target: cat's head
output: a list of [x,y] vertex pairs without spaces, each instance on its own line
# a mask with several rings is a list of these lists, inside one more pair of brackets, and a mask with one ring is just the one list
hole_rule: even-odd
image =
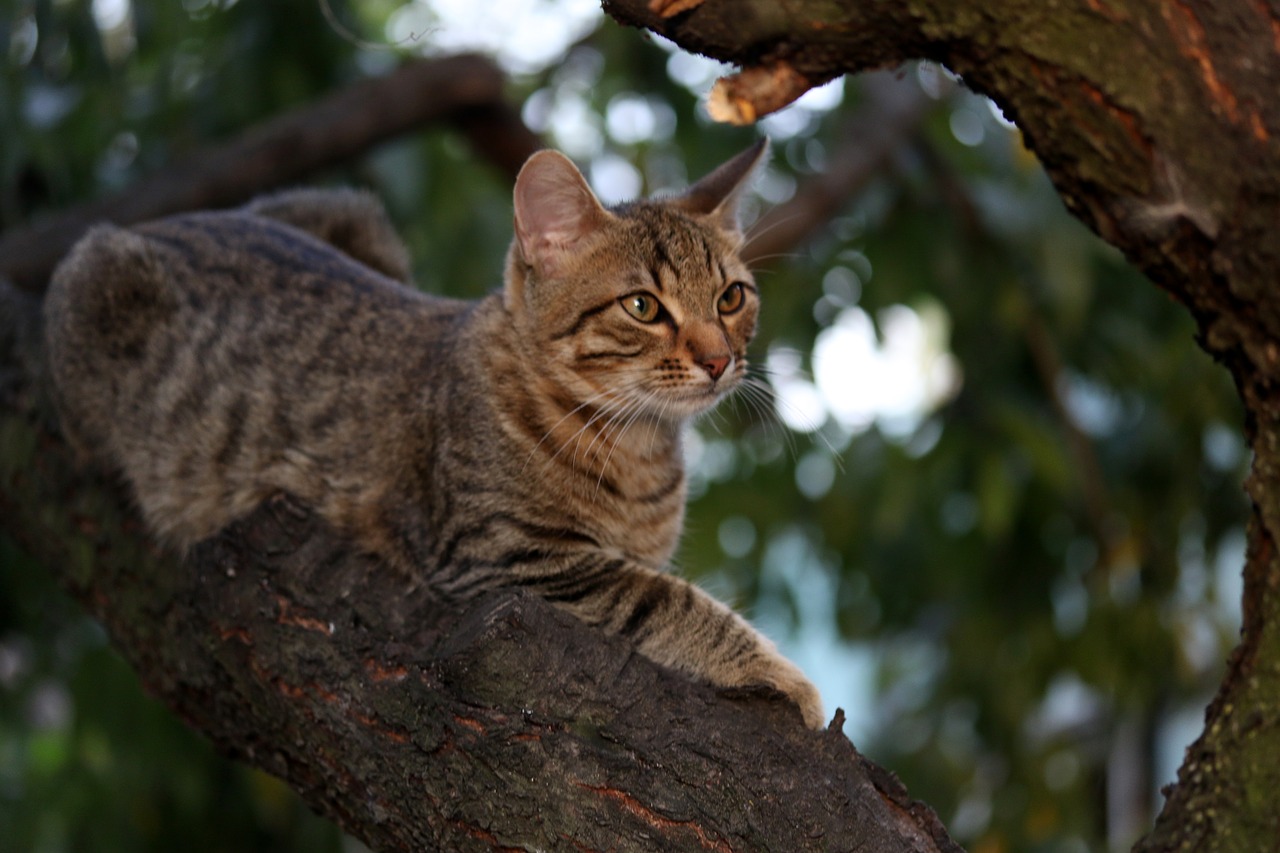
[[753,278],[738,252],[744,242],[737,215],[738,200],[767,151],[764,139],[676,196],[629,202],[606,209],[571,162],[555,151],[538,152],[524,166],[515,184],[515,236],[509,257],[504,302],[528,353],[542,372],[559,382],[576,401],[656,418],[683,420],[707,410],[745,378],[747,345],[755,333],[759,300]]

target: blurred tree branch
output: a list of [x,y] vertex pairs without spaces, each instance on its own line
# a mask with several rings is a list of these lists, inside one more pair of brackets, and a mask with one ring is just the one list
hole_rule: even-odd
[[[1117,519],[1121,517],[1107,486],[1102,465],[1093,442],[1070,411],[1063,395],[1062,383],[1066,376],[1066,365],[1048,320],[1033,294],[1045,290],[1044,283],[1031,278],[1036,273],[1025,263],[1016,303],[1024,341],[1045,399],[1061,433],[1072,461],[1084,515],[1098,551],[1095,574],[1105,576],[1125,545],[1116,528]],[[929,171],[930,180],[938,185],[942,197],[951,208],[951,215],[964,226],[970,239],[988,241],[992,239],[983,229],[978,208],[967,187],[933,145],[922,143],[915,149]]]
[[851,199],[882,171],[887,160],[918,132],[932,100],[913,84],[882,75],[866,81],[865,91],[870,100],[843,130],[844,140],[826,156],[829,164],[826,170],[802,181],[792,198],[767,211],[752,227],[752,235],[743,254],[750,264],[760,264],[804,244],[846,207]]
[[781,6],[768,0],[605,0],[605,10],[621,22],[649,29],[690,50],[742,66],[742,71],[719,84],[711,97],[723,115],[747,121],[764,114],[831,77],[922,57],[939,61],[961,76],[970,87],[991,96],[1018,125],[1046,168],[1069,209],[1187,307],[1199,325],[1201,347],[1230,369],[1244,404],[1254,466],[1245,486],[1253,502],[1244,590],[1242,636],[1218,695],[1207,710],[1205,732],[1189,750],[1154,831],[1138,845],[1141,850],[1202,849],[1228,843],[1236,849],[1268,849],[1275,844],[1275,813],[1269,793],[1280,787],[1280,579],[1280,297],[1274,286],[1280,261],[1280,102],[1270,95],[1280,88],[1280,13],[1274,4],[1244,1],[1170,3],[1163,0],[1091,0],[1086,4],[1005,3],[997,7],[968,0],[946,4],[792,2]]
[[360,81],[324,99],[254,127],[228,143],[195,152],[118,193],[61,212],[29,226],[0,236],[0,274],[28,291],[39,292],[56,263],[91,224],[102,221],[129,224],[187,210],[233,206],[267,190],[297,182],[321,170],[346,161],[395,136],[439,122],[461,131],[478,155],[512,178],[541,143],[504,96],[505,75],[490,59],[477,55],[459,55],[440,59],[410,61],[385,76]]

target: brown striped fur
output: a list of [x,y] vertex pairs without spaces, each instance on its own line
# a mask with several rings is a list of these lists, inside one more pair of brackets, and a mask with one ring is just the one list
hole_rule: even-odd
[[406,286],[408,259],[377,202],[354,192],[297,191],[273,196],[235,212],[187,214],[129,229],[101,226],[84,238],[57,270],[46,301],[47,349],[64,430],[79,449],[123,472],[146,519],[162,539],[181,548],[209,536],[277,491],[289,491],[400,570],[458,598],[503,585],[527,586],[591,624],[628,636],[651,659],[723,686],[770,685],[795,699],[810,727],[823,721],[814,687],[743,619],[696,588],[664,571],[681,531],[685,490],[681,443],[683,427],[741,382],[759,305],[750,273],[738,256],[737,197],[765,150],[758,144],[676,197],[603,208],[568,159],[543,151],[526,163],[515,187],[515,232],[503,290],[475,303],[431,297]]

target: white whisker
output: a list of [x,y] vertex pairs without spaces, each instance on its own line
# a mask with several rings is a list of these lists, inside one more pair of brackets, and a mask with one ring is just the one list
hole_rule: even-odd
[[[771,217],[767,216],[761,217],[748,229],[740,254],[744,257],[750,256],[750,248],[753,243],[774,230],[794,220],[802,215],[799,211],[786,216]],[[757,259],[753,258],[753,262]]]
[[760,424],[773,435],[781,440],[786,448],[789,456],[794,458],[799,454],[795,434],[781,422],[774,403],[776,398],[772,388],[762,380],[750,376],[742,385],[742,398],[750,413],[756,413]]
[[[593,446],[599,441],[615,418],[629,407],[630,402],[624,402],[620,407],[616,405],[616,401],[611,400],[608,405],[603,406],[566,441],[565,448],[572,442],[575,450],[570,458],[573,463],[585,465],[592,452]],[[582,439],[594,425],[594,433],[584,449],[582,445]],[[553,460],[560,454],[559,450],[552,458]]]
[[521,469],[522,474],[537,451],[551,436],[558,427],[575,414],[610,393],[610,391],[602,391],[584,401],[568,412],[549,428],[530,451]]
[[[742,384],[745,399],[752,402],[762,414],[768,413],[767,418],[769,422],[779,426],[790,453],[795,456],[797,452],[793,431],[780,424],[776,409],[781,406],[801,420],[809,420],[806,414],[778,395],[772,385],[762,376],[750,376]],[[833,459],[838,471],[844,472],[843,457],[816,423],[809,432],[826,448]],[[759,369],[762,374],[769,375],[770,370],[762,365]]]
[[629,428],[644,412],[645,406],[645,400],[639,400],[633,411],[621,427],[606,456],[601,468],[593,495],[593,500],[597,497],[610,461],[615,450]]
[[793,260],[803,257],[802,253],[794,252],[777,252],[764,255],[750,257],[750,268],[753,275],[758,275],[764,273],[773,272],[770,270],[761,270],[757,268],[757,264],[762,264],[776,259]]
[[[607,466],[607,456],[612,454],[612,449],[616,446],[617,442],[612,433],[614,427],[625,418],[632,417],[634,412],[639,411],[643,406],[643,399],[631,398],[620,408],[611,413],[609,418],[600,426],[595,435],[588,444],[584,454],[591,454],[595,459],[599,459],[600,453],[607,443],[610,449],[603,464]],[[599,442],[600,449],[592,450]]]
[[[603,417],[610,417],[617,411],[616,404],[619,402],[615,399],[606,399],[586,422],[560,445],[547,461],[548,465],[559,457],[570,444],[575,444],[575,450],[572,458],[577,459],[578,450],[581,446],[582,436]],[[597,402],[600,398],[636,390],[642,385],[639,379],[626,386],[610,389],[595,395],[586,402],[578,406],[554,425],[544,437],[543,441],[566,419],[586,406]],[[629,402],[623,400],[623,409]]]

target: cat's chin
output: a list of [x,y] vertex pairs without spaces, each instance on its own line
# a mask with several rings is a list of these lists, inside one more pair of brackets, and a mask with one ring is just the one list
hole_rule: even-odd
[[707,388],[708,389],[692,390],[671,395],[664,400],[661,409],[667,418],[684,421],[703,415],[715,407],[727,395],[727,389]]

